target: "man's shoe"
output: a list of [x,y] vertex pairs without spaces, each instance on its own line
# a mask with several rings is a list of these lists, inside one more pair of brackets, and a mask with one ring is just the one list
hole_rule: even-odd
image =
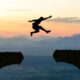
[[51,30],[48,30],[47,33],[51,32]]
[[30,33],[32,37],[33,33],[33,32]]

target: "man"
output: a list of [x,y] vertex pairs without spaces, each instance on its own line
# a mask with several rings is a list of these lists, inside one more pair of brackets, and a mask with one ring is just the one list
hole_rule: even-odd
[[27,22],[34,22],[32,24],[32,28],[36,31],[31,32],[31,37],[34,33],[38,33],[40,29],[46,32],[47,33],[51,32],[51,30],[47,30],[45,29],[41,26],[39,26],[40,23],[45,20],[52,17],[53,16],[51,16],[44,18],[45,17],[41,17],[38,19],[30,20]]

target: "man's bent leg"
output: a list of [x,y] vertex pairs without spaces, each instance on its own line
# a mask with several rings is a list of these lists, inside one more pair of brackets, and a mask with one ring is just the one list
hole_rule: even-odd
[[47,33],[51,32],[51,30],[47,30],[45,29],[41,26],[39,26],[41,30],[45,31]]
[[40,30],[36,30],[32,32],[31,33],[31,37],[34,33],[38,33],[39,31]]

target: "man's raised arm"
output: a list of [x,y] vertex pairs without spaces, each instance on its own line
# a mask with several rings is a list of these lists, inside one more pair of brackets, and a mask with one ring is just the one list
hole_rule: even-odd
[[45,20],[52,17],[53,16],[50,16],[45,18],[43,19]]

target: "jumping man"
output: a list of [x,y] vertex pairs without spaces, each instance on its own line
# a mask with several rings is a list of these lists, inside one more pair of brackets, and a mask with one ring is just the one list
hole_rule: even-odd
[[53,16],[51,16],[44,18],[45,17],[41,17],[38,19],[30,20],[27,22],[34,22],[32,24],[32,28],[36,31],[31,32],[31,37],[34,33],[38,33],[40,29],[46,32],[47,33],[51,32],[51,30],[48,30],[44,29],[41,25],[40,27],[39,25],[42,21],[52,17]]

